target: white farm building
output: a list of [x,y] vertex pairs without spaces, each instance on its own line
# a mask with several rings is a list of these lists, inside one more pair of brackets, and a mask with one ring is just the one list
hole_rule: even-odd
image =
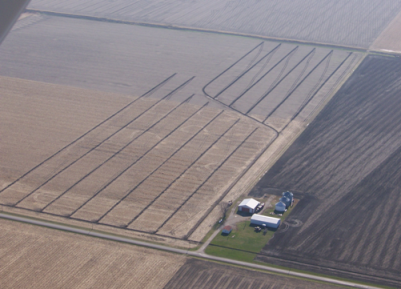
[[254,213],[256,208],[259,204],[259,202],[251,198],[249,199],[245,199],[239,204],[238,211],[243,212],[250,213]]
[[255,214],[251,217],[251,224],[257,225],[261,226],[266,225],[266,227],[275,229],[279,227],[281,220],[278,218],[271,217]]

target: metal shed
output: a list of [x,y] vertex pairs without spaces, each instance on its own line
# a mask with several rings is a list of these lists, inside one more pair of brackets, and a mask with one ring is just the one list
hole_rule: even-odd
[[244,199],[240,204],[238,208],[238,211],[250,213],[254,213],[256,208],[259,204],[259,202],[251,198],[249,199]]
[[255,214],[251,217],[251,224],[258,225],[262,225],[260,226],[266,225],[266,227],[275,229],[278,228],[281,222],[282,221],[278,218],[275,218],[261,215]]
[[222,234],[227,234],[227,235],[231,233],[232,229],[232,227],[227,225],[227,226],[224,227],[222,231]]

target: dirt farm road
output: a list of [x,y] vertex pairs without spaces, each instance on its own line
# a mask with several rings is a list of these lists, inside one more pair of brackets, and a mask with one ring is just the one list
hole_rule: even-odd
[[273,272],[276,273],[285,274],[291,276],[305,278],[318,281],[326,282],[334,284],[356,288],[363,288],[376,289],[380,287],[369,286],[365,285],[322,277],[304,273],[294,272],[290,270],[285,270],[262,265],[255,264],[217,257],[198,252],[175,248],[134,240],[127,238],[115,236],[84,229],[80,229],[72,227],[36,220],[0,213],[0,218],[41,226],[54,229],[96,237],[145,247],[186,255],[194,257],[202,258],[214,261],[217,261],[240,266]]

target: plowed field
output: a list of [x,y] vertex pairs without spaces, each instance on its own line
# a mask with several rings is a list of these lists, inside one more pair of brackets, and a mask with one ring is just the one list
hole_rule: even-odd
[[401,234],[398,229],[401,224],[401,200],[399,192],[401,176],[399,161],[401,157],[401,59],[392,57],[368,56],[347,82],[304,132],[264,177],[252,191],[251,195],[257,195],[276,190],[293,190],[301,200],[288,219],[286,226],[282,226],[275,236],[263,250],[259,259],[280,262],[276,258],[286,260],[288,264],[295,262],[310,264],[314,270],[337,269],[337,274],[353,274],[357,277],[367,280],[367,276],[361,277],[357,274],[368,274],[377,282],[400,285],[401,255]]
[[[176,83],[173,75],[141,98],[136,98],[75,139],[71,138],[66,144],[18,177],[14,177],[9,173],[12,163],[2,163],[2,171],[9,174],[3,175],[0,193],[0,203],[9,206],[77,220],[182,238],[186,238],[197,226],[199,221],[205,218],[209,209],[215,207],[227,193],[227,189],[260,154],[276,135],[272,130],[235,113],[207,107],[188,104],[189,96],[181,103],[165,99],[180,92],[180,88],[191,82]],[[26,97],[26,93],[32,93],[19,88],[19,98]],[[44,89],[38,95],[42,98],[45,91],[49,93],[54,86],[47,86],[48,90]],[[13,138],[8,138],[9,151],[12,151]],[[28,114],[35,122],[35,112]],[[13,103],[13,99],[4,100],[6,104]],[[53,122],[45,125],[52,130]],[[18,81],[21,86],[30,82]],[[85,116],[81,114],[81,121],[85,121]],[[75,104],[79,103],[79,99],[74,99]],[[11,90],[10,97],[16,92]],[[62,90],[66,88],[56,87]]]
[[167,284],[164,288],[169,289],[189,288],[208,289],[244,288],[255,289],[286,288],[308,289],[327,288],[338,288],[337,286],[333,286],[322,283],[315,283],[308,281],[273,275],[242,269],[194,259],[188,259],[187,261]]
[[141,0],[133,2],[129,0],[88,0],[83,3],[79,0],[33,0],[28,7],[32,9],[62,13],[69,15],[80,15],[118,20],[122,21],[171,25],[264,36],[305,41],[355,46],[368,48],[376,38],[398,13],[401,8],[401,1],[397,0],[339,0],[335,1],[327,0],[262,1],[256,0],[243,1],[239,0],[195,0],[187,1],[165,0]]
[[[33,14],[20,20],[0,49],[0,74],[51,83],[89,88],[89,91],[62,86],[4,78],[1,116],[4,120],[2,137],[4,159],[1,163],[0,204],[35,214],[123,229],[127,231],[200,241],[221,214],[218,205],[246,173],[251,174],[242,185],[248,188],[278,151],[304,128],[309,118],[328,98],[361,58],[360,53],[285,43],[261,42],[252,39],[103,22],[38,15]],[[145,90],[141,98],[96,92],[92,89],[126,94]],[[33,152],[26,151],[27,132],[32,132],[29,144]],[[269,151],[271,145],[282,131],[282,139]],[[244,191],[236,190],[231,198],[235,199]],[[262,160],[252,172],[251,168],[260,157]]]
[[4,289],[13,288],[104,288],[163,288],[185,262],[185,257],[130,245],[121,244],[117,242],[106,241],[99,239],[15,222],[0,220],[0,234],[1,244],[0,257],[1,261],[0,280],[0,287]]

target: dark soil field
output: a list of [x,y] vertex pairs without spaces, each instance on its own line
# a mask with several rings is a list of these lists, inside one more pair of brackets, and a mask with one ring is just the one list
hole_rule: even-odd
[[387,26],[401,9],[401,0],[395,0],[339,0],[335,1],[329,0],[262,1],[256,0],[243,1],[239,0],[194,0],[188,1],[166,0],[141,0],[137,1],[123,0],[88,0],[83,3],[81,0],[33,0],[28,8],[37,10],[112,19],[116,20],[179,26],[247,34],[304,41],[363,47],[367,48]]
[[369,55],[329,103],[251,192],[252,196],[259,196],[268,192],[292,190],[301,201],[257,259],[306,268],[296,262],[310,264],[311,269],[318,271],[329,271],[333,274],[352,276],[356,278],[400,286],[401,254],[401,234],[399,228],[401,224],[401,200],[400,196],[401,178],[401,59],[397,58]]
[[309,281],[269,274],[243,269],[233,267],[210,262],[202,261],[194,259],[187,259],[187,261],[165,286],[165,289],[191,288],[206,289],[235,288],[261,289],[280,288],[314,289],[321,288],[338,288],[340,287],[328,285],[324,283],[316,283]]

